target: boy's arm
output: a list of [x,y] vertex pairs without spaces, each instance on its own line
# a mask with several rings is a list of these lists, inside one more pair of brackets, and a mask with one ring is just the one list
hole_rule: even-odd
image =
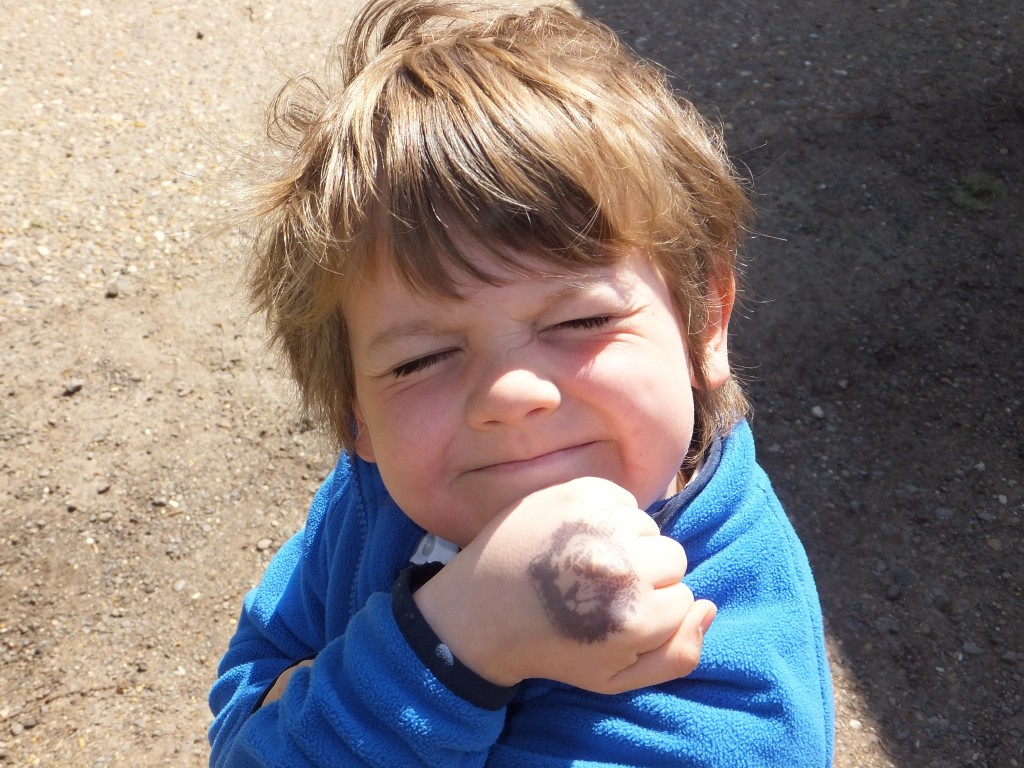
[[[707,637],[698,669],[690,676],[644,689],[609,697],[557,684],[528,683],[521,693],[522,704],[510,713],[504,732],[488,758],[488,768],[564,768],[568,765],[590,768],[630,765],[659,768],[700,765],[712,768],[827,768],[832,765],[832,713],[828,675],[816,605],[809,605],[801,591],[771,583],[764,574],[778,574],[793,562],[783,541],[746,566],[722,552],[690,573],[696,591],[714,596],[720,611]],[[721,589],[723,567],[736,566],[725,578],[736,579],[734,586]],[[762,598],[760,608],[752,607],[751,595]]]
[[210,692],[209,702],[215,717],[210,730],[210,738],[213,749],[212,765],[219,765],[218,757],[236,736],[277,677],[297,660],[309,657],[317,652],[322,642],[322,634],[301,619],[301,614],[287,608],[302,603],[320,603],[319,597],[308,586],[303,587],[295,576],[299,570],[307,533],[301,532],[288,540],[277,553],[261,579],[260,585],[246,596],[235,633],[219,666],[218,678]]
[[669,532],[683,541],[695,559],[686,579],[697,593],[712,598],[721,609],[708,636],[697,671],[687,677],[612,696],[540,681],[525,684],[498,743],[492,748],[487,768],[528,765],[532,768],[562,768],[569,764],[589,767],[631,765],[659,768],[693,765],[736,768],[824,768],[831,765],[833,720],[829,672],[824,648],[820,609],[805,553],[761,473],[754,470],[750,491],[738,502],[717,491],[686,510]]
[[[370,579],[384,589],[352,602],[335,594],[368,570],[392,573],[389,557],[363,550],[368,522],[346,476],[342,464],[323,486],[312,506],[305,532],[289,540],[272,560],[259,587],[247,596],[237,631],[224,658],[209,699],[215,718],[210,731],[212,766],[445,766],[482,765],[504,722],[504,710],[484,711],[447,690],[418,659],[400,632],[393,614],[388,574]],[[316,655],[312,665],[295,669],[280,699],[256,706],[281,672],[311,653]],[[380,516],[380,535],[392,540],[401,526],[396,513]],[[354,611],[342,624],[341,634],[324,621],[332,603],[335,610]],[[410,522],[401,536],[416,535]]]
[[328,643],[311,665],[296,668],[280,698],[247,715],[238,730],[222,743],[215,739],[213,759],[214,766],[287,766],[297,768],[304,766],[482,766],[504,723],[504,710],[486,711],[454,695],[432,677],[406,645],[393,620],[390,596],[377,592],[353,618],[345,634]]
[[[220,676],[209,699],[216,718],[210,730],[213,766],[438,766],[482,765],[504,722],[504,711],[484,711],[445,689],[415,655],[403,637],[393,616],[391,596],[387,591],[372,593],[362,605],[353,603],[342,634],[333,637],[324,622],[327,584],[335,591],[340,580],[355,581],[361,568],[374,567],[359,556],[360,534],[366,522],[355,508],[334,509],[329,523],[324,525],[325,511],[336,495],[329,480],[314,502],[305,532],[288,541],[271,563],[259,587],[247,596],[237,631],[220,666]],[[317,654],[311,665],[294,669],[280,699],[256,705],[281,672],[310,654]],[[332,582],[325,577],[338,553],[348,557],[350,544],[354,553]],[[387,517],[380,525],[389,529],[394,521]]]
[[602,696],[574,688],[540,682],[525,685],[498,744],[492,750],[487,768],[528,765],[532,768],[563,768],[568,764],[579,766],[643,765],[647,768],[675,768],[681,765],[739,768],[825,768],[831,765],[834,711],[820,605],[806,556],[764,473],[756,466],[750,429],[742,423],[725,442],[720,461],[707,487],[683,513],[666,523],[665,534],[684,543],[691,562],[686,581],[697,594],[711,598],[720,608],[695,672],[686,678],[615,696]]

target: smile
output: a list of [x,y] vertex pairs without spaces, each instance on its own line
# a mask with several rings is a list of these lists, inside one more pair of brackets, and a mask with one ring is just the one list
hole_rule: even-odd
[[482,466],[471,470],[473,472],[500,473],[510,473],[544,468],[560,464],[565,461],[573,461],[586,449],[595,444],[594,442],[588,442],[539,454],[530,458],[505,460]]

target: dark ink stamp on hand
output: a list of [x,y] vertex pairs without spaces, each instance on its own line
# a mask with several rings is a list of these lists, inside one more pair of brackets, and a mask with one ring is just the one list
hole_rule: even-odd
[[552,624],[563,636],[590,644],[602,641],[625,626],[625,621],[634,610],[638,594],[638,580],[621,546],[609,540],[602,529],[583,521],[563,523],[555,532],[549,549],[531,562],[529,569],[530,579]]

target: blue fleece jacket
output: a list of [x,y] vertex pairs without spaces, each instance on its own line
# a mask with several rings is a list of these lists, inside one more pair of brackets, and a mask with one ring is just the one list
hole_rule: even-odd
[[[685,580],[696,596],[714,600],[720,612],[706,639],[698,670],[684,679],[614,696],[596,694],[546,680],[524,681],[508,705],[491,708],[475,704],[446,687],[412,648],[395,619],[391,589],[425,532],[403,515],[386,492],[374,465],[343,456],[316,496],[304,531],[289,540],[273,559],[260,585],[246,597],[238,629],[223,660],[209,700],[215,717],[210,733],[213,766],[396,766],[528,766],[532,768],[563,766],[679,766],[820,768],[832,762],[833,702],[819,603],[805,553],[756,459],[749,427],[743,422],[727,437],[700,478],[671,503],[653,511],[664,533],[683,543],[691,568]],[[282,670],[314,654],[314,665],[297,670],[279,701],[252,710]]]

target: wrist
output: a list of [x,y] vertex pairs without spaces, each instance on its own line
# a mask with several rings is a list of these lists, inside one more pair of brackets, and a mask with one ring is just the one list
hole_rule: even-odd
[[[441,564],[432,563],[404,569],[396,582],[392,596],[394,616],[401,632],[418,658],[449,690],[475,705],[485,709],[496,710],[506,706],[517,691],[517,680],[487,674],[461,657],[466,644],[456,642],[455,647],[446,642],[453,637],[462,640],[461,633],[452,630],[443,618],[447,613],[438,609],[438,599],[444,600],[436,588],[428,588],[442,569]],[[436,624],[442,625],[443,636],[437,632]]]

